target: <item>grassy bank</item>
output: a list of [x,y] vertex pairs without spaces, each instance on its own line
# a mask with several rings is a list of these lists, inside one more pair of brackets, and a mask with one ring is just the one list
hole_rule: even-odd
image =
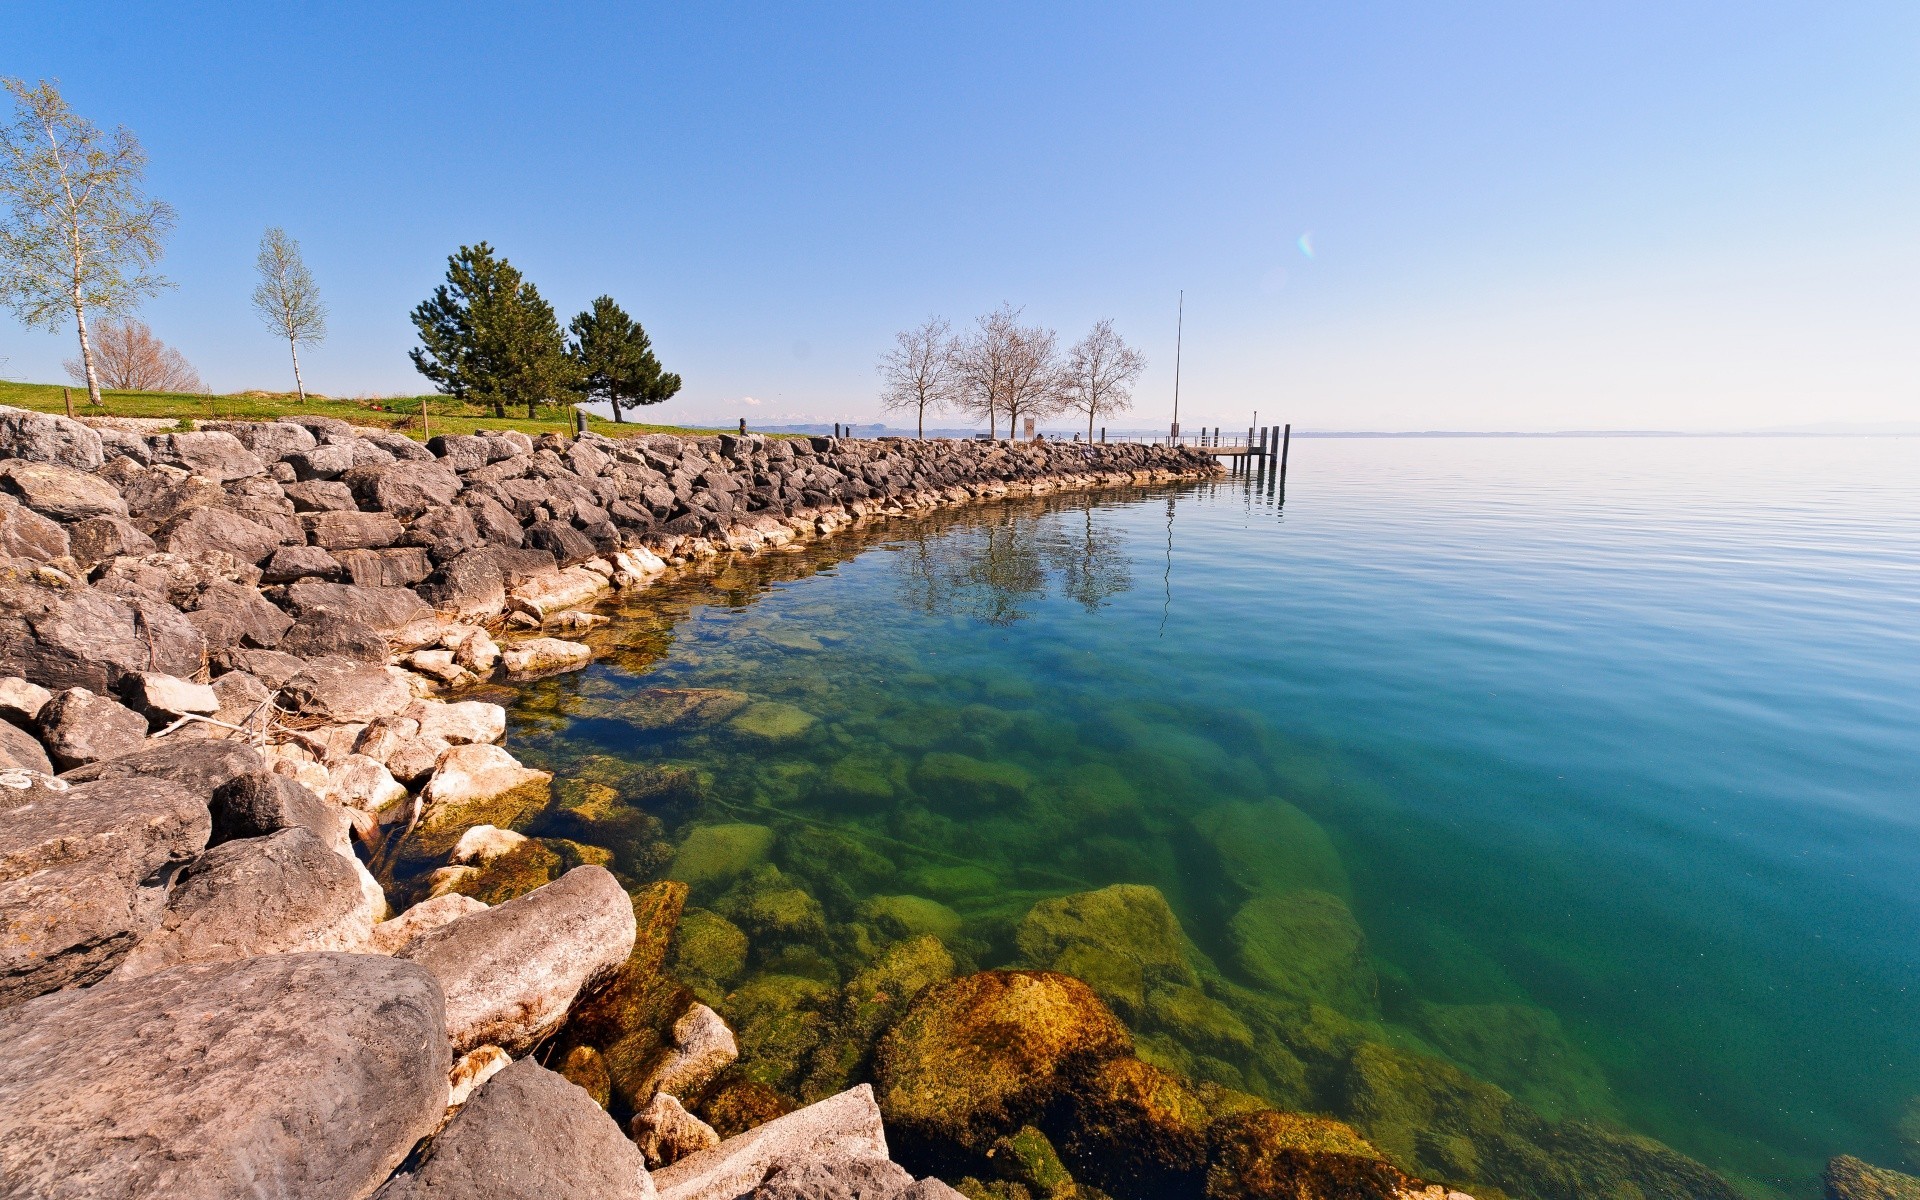
[[[422,403],[427,405],[426,418],[432,434],[471,433],[481,429],[515,429],[533,435],[571,432],[571,409],[554,407],[533,420],[522,415],[496,419],[489,409],[460,403],[444,395],[360,400],[310,396],[303,404],[294,395],[251,392],[234,395],[200,395],[153,392],[104,392],[102,406],[89,405],[84,388],[73,388],[73,409],[76,417],[117,417],[207,420],[271,420],[290,415],[316,415],[340,418],[357,425],[394,430],[420,439],[429,435],[422,423]],[[46,412],[64,413],[66,402],[61,385],[0,381],[0,404]],[[617,423],[588,414],[589,429],[611,437],[656,433],[711,433],[717,430],[632,422]]]

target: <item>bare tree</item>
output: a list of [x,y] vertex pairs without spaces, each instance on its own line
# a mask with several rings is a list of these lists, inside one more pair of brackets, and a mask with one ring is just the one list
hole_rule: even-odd
[[1037,326],[1016,326],[1013,353],[1007,378],[1002,405],[1008,416],[1009,438],[1015,437],[1020,417],[1043,419],[1060,411],[1062,388],[1062,366],[1057,349],[1057,335],[1053,330]]
[[1009,437],[1013,436],[1020,416],[1044,417],[1057,409],[1060,376],[1056,334],[1042,327],[1020,325],[1020,311],[1007,304],[979,318],[974,331],[958,343],[956,350],[956,403],[969,415],[987,420],[989,436],[995,436],[998,415],[1006,414]]
[[63,365],[74,382],[120,391],[198,393],[204,389],[198,374],[179,351],[159,340],[144,323],[132,318],[108,318],[100,322],[93,343],[93,361],[91,365],[78,358],[65,360]]
[[299,402],[306,400],[298,357],[299,344],[317,344],[326,336],[326,309],[319,297],[317,286],[301,255],[298,242],[278,227],[269,228],[263,235],[255,267],[261,280],[252,295],[253,307],[270,329],[289,342]]
[[73,113],[50,80],[29,88],[23,79],[0,79],[20,113],[15,124],[0,127],[0,194],[8,210],[0,218],[0,297],[26,325],[57,331],[70,313],[75,321],[90,402],[100,404],[100,390],[87,323],[88,310],[124,314],[141,299],[171,285],[151,269],[162,253],[162,240],[174,223],[173,209],[163,202],[149,199],[140,188],[147,157],[134,135],[122,126],[110,138],[95,125]]
[[1144,355],[1126,344],[1113,327],[1111,320],[1102,319],[1069,351],[1063,373],[1062,401],[1066,409],[1087,414],[1088,421],[1088,442],[1093,440],[1095,419],[1130,409],[1132,385],[1147,364]]
[[924,439],[925,417],[929,411],[938,411],[952,402],[959,384],[958,347],[947,320],[931,315],[921,326],[896,334],[896,347],[881,357],[879,369],[883,382],[881,405],[887,410],[916,411],[917,437]]

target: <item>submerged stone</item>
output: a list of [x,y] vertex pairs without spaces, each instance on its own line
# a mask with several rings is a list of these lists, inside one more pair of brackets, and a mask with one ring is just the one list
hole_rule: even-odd
[[775,840],[775,832],[767,826],[741,823],[696,826],[686,835],[668,870],[668,877],[698,889],[710,889],[725,885],[767,861]]
[[860,916],[888,938],[908,938],[926,934],[945,940],[951,939],[959,933],[965,920],[951,908],[934,900],[914,895],[883,895],[873,897],[860,905]]
[[750,705],[729,721],[727,726],[738,734],[755,740],[772,743],[786,742],[804,735],[817,721],[813,715],[793,705],[781,702],[765,701]]
[[1827,1200],[1920,1200],[1920,1178],[1873,1166],[1857,1158],[1849,1156],[1839,1156],[1830,1160],[1824,1172]]
[[1399,1200],[1405,1180],[1359,1133],[1348,1126],[1325,1118],[1267,1110],[1220,1118],[1208,1129],[1209,1155],[1205,1194],[1208,1200],[1299,1200],[1303,1197],[1338,1197],[1342,1200]]
[[1124,884],[1036,903],[1017,929],[1014,937],[1024,964],[1068,973],[1088,982],[1104,999],[1130,1016],[1145,1011],[1147,990],[1157,986],[1197,987],[1199,979],[1189,959],[1179,923],[1159,890],[1142,885]]
[[1324,828],[1296,807],[1276,798],[1259,803],[1228,802],[1208,809],[1196,817],[1193,823],[1218,856],[1223,874],[1237,886],[1254,895],[1300,890],[1316,890],[1345,898],[1352,894],[1347,873]]
[[1278,993],[1304,1000],[1317,1000],[1358,1016],[1376,1011],[1378,984],[1367,957],[1364,935],[1343,900],[1327,892],[1300,891],[1254,898],[1241,908],[1229,922],[1228,933],[1238,967],[1255,982]]
[[716,912],[701,908],[689,908],[682,917],[676,935],[671,968],[699,992],[704,984],[711,990],[721,989],[730,984],[744,971],[749,947],[747,936],[737,926]]
[[1031,774],[1016,764],[984,761],[967,755],[949,752],[933,752],[924,756],[913,772],[913,782],[916,789],[934,803],[964,812],[1004,807],[1023,798],[1032,782]]

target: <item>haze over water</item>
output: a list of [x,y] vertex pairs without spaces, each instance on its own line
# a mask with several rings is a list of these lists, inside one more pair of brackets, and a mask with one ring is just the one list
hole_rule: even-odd
[[[702,773],[698,799],[662,814],[671,842],[704,823],[801,821],[869,842],[874,875],[835,884],[793,853],[776,859],[825,905],[834,948],[815,955],[824,978],[850,969],[845,930],[872,896],[911,893],[947,904],[967,922],[950,940],[983,967],[1016,961],[1011,929],[1036,898],[1127,881],[1160,887],[1199,949],[1234,974],[1247,865],[1279,860],[1346,898],[1363,932],[1379,996],[1361,1015],[1384,1041],[1440,1054],[1548,1115],[1613,1119],[1705,1162],[1756,1196],[1815,1197],[1824,1158],[1848,1152],[1891,1166],[1920,1167],[1920,1117],[1898,1129],[1920,1086],[1920,625],[1920,439],[1585,439],[1299,440],[1284,503],[1250,480],[950,513],[927,525],[898,521],[807,552],[825,565],[803,578],[750,562],[648,593],[624,625],[629,652],[528,693],[514,743],[565,774],[592,754],[688,765]],[[643,687],[730,688],[816,716],[806,737],[768,744],[718,728],[658,728],[622,714]],[[956,809],[928,758],[956,753],[1009,768],[1023,798],[992,809]],[[1169,1033],[1153,1052],[1193,1070],[1200,1052]],[[748,976],[806,971],[759,948]],[[1305,863],[1316,822],[1338,859]]]

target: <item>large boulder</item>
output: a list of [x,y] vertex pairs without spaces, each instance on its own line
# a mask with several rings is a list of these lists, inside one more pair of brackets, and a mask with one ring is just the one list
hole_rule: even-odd
[[9,496],[0,496],[0,556],[30,562],[51,563],[66,557],[72,549],[69,533],[57,522],[31,510]]
[[44,746],[31,734],[7,720],[0,720],[0,769],[25,769],[52,775],[54,768]]
[[262,837],[228,841],[209,850],[193,863],[168,901],[160,926],[140,941],[115,970],[114,978],[135,978],[184,963],[225,961],[275,953],[364,950],[376,917],[372,905],[348,859],[303,828],[290,828]]
[[618,1125],[580,1088],[527,1057],[490,1077],[425,1149],[417,1163],[395,1177],[376,1194],[379,1200],[541,1200],[561,1196],[574,1200],[649,1200],[655,1193],[638,1148],[623,1135]]
[[521,1055],[559,1026],[577,995],[619,968],[633,949],[637,929],[631,902],[611,873],[598,866],[581,866],[519,898],[459,919],[415,939],[401,955],[426,967],[440,982],[447,998],[448,1040],[456,1056],[486,1043]]
[[876,1058],[877,1096],[888,1123],[911,1141],[922,1161],[939,1162],[961,1155],[983,1154],[998,1137],[1012,1134],[1047,1108],[1077,1076],[1088,1073],[1102,1062],[1131,1052],[1130,1033],[1083,982],[1058,973],[1034,971],[986,971],[935,984],[923,991],[881,1041]]
[[136,941],[160,921],[172,874],[206,845],[211,825],[204,797],[163,779],[114,779],[73,788],[61,780],[32,780],[29,786],[0,788],[0,1008],[53,990],[92,983],[112,969]]
[[324,613],[358,620],[384,634],[394,632],[417,620],[430,619],[434,612],[416,593],[406,588],[363,588],[348,584],[328,583],[307,577],[294,583],[288,588],[288,608],[299,618]]
[[137,557],[153,553],[157,549],[149,536],[125,518],[112,516],[98,516],[79,521],[68,530],[70,551],[75,561],[88,571],[111,558],[124,555]]
[[81,686],[102,695],[114,691],[128,673],[153,670],[190,678],[205,665],[206,640],[178,609],[163,601],[144,598],[123,599],[94,589],[61,590],[0,582],[0,674],[18,676],[54,690]]
[[96,470],[104,463],[102,440],[98,433],[78,421],[62,416],[0,406],[0,457],[56,464],[84,471]]
[[51,759],[63,771],[111,757],[144,741],[148,731],[148,719],[112,699],[83,688],[73,688],[57,693],[42,712],[40,719],[41,734]]
[[267,560],[283,542],[282,536],[275,531],[226,509],[207,507],[195,507],[169,518],[154,531],[153,540],[161,550],[192,560],[203,560],[213,555],[227,554],[236,561],[257,565]]
[[13,460],[0,463],[0,486],[37,512],[64,521],[73,522],[101,516],[127,517],[127,504],[113,485],[91,473],[58,464]]
[[1209,1125],[1206,1194],[1209,1200],[1288,1200],[1303,1196],[1335,1196],[1357,1200],[1428,1200],[1472,1200],[1459,1193],[1438,1189],[1422,1191],[1391,1165],[1354,1129],[1323,1117],[1268,1111],[1253,1111],[1223,1116]]
[[344,479],[363,506],[404,518],[415,517],[435,507],[452,503],[459,494],[462,486],[459,476],[445,465],[432,460],[396,462],[388,466],[358,467],[346,473]]
[[288,626],[276,647],[283,652],[307,658],[334,656],[384,666],[390,657],[390,648],[384,635],[366,623],[350,617],[320,611]]
[[205,804],[218,788],[238,776],[265,771],[268,765],[257,751],[242,742],[221,739],[153,744],[65,772],[61,778],[72,785],[105,780],[160,779],[178,784]]
[[282,702],[294,711],[333,723],[366,722],[400,713],[414,700],[406,681],[388,667],[332,655],[313,659],[282,687]]
[[[789,1170],[803,1170],[808,1163],[831,1165],[871,1162],[888,1159],[887,1137],[872,1088],[864,1084],[780,1117],[728,1139],[712,1149],[693,1154],[653,1173],[660,1200],[731,1200],[752,1194],[771,1178]],[[887,1178],[907,1182],[889,1174]]]
[[240,775],[215,788],[211,800],[212,826],[211,841],[216,844],[241,839],[260,838],[286,829],[306,828],[325,845],[337,851],[350,852],[350,823],[342,806],[324,800],[300,782],[269,770]]
[[176,1200],[255,1200],[263,1196],[348,1198],[367,1196],[440,1121],[448,1099],[448,1066],[440,991],[427,971],[382,956],[329,954],[270,955],[231,963],[188,965],[143,978],[46,996],[0,1014],[0,1043],[8,1047],[10,1068],[0,1076],[0,1175],[13,1195]]
[[384,512],[323,511],[300,514],[300,522],[311,545],[331,550],[342,550],[392,546],[403,534],[404,528],[396,518]]
[[1829,1160],[1824,1175],[1827,1200],[1920,1200],[1920,1178],[1871,1165],[1855,1157],[1842,1155]]
[[281,639],[292,624],[292,619],[261,595],[257,588],[226,580],[213,580],[203,585],[191,600],[187,620],[200,630],[210,650],[223,650],[242,645],[265,649],[277,648]]
[[159,435],[149,439],[149,457],[153,464],[175,466],[221,483],[264,474],[266,464],[232,434],[222,431],[195,431],[191,432]]

